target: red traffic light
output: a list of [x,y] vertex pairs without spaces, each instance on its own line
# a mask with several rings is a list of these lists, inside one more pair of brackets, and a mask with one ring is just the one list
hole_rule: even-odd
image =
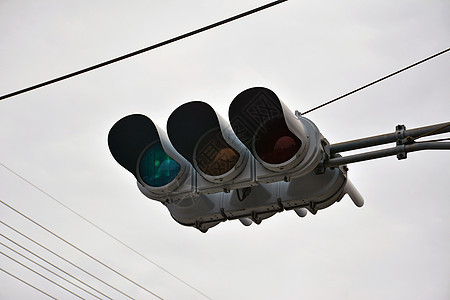
[[257,156],[266,163],[273,164],[280,164],[288,161],[294,157],[301,147],[301,140],[291,132],[287,127],[283,118],[276,118],[278,119],[271,120],[265,123],[257,132],[254,145]]

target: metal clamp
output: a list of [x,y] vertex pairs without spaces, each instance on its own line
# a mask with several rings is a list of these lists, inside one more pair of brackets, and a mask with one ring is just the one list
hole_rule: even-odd
[[397,153],[397,159],[399,160],[406,159],[407,157],[407,153],[405,148],[406,136],[405,132],[406,130],[406,126],[404,125],[397,125],[395,135],[396,133],[396,143],[398,152]]
[[322,159],[314,170],[317,175],[322,174],[326,171],[325,170],[324,162],[329,160],[331,158],[330,145],[328,141],[324,138],[322,138],[321,143],[322,148],[323,150]]

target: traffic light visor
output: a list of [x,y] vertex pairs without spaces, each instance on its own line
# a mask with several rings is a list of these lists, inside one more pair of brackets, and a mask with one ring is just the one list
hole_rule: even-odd
[[286,168],[287,165],[295,165],[295,160],[299,160],[300,153],[304,147],[304,143],[302,126],[299,121],[284,105],[273,91],[263,87],[253,87],[242,92],[234,98],[229,108],[229,118],[232,127],[237,136],[241,141],[264,166],[269,167],[281,167]]
[[170,116],[167,123],[167,130],[170,141],[174,147],[184,158],[190,162],[204,179],[214,182],[223,181],[236,176],[241,169],[239,169],[245,157],[245,149],[234,135],[229,126],[214,110],[209,104],[199,101],[192,101],[179,106]]
[[180,164],[167,155],[158,141],[146,149],[140,159],[139,166],[139,174],[144,183],[150,186],[155,187],[160,187],[165,185],[169,183],[176,178],[181,169]]
[[136,177],[135,178],[141,183],[155,189],[151,191],[165,192],[168,184],[173,183],[173,187],[178,186],[178,183],[186,173],[186,164],[183,164],[184,160],[179,156],[170,144],[165,133],[158,127],[146,116],[139,114],[134,114],[125,117],[116,122],[109,132],[108,139],[108,144],[111,152],[116,161]]

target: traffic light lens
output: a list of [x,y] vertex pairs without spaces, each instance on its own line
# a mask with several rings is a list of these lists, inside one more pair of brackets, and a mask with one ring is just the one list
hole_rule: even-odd
[[238,161],[239,157],[239,153],[228,145],[222,136],[219,129],[216,129],[206,134],[199,142],[196,152],[196,160],[198,168],[204,173],[211,176],[218,176],[226,173],[234,167]]
[[165,185],[171,182],[178,174],[181,168],[179,164],[174,160],[168,156],[162,148],[161,143],[156,143],[147,149],[140,161],[139,168],[139,172],[140,176],[144,182],[150,186],[155,187],[160,187]]
[[287,128],[284,119],[279,118],[268,122],[259,130],[255,142],[255,149],[258,156],[265,162],[271,164],[278,164],[283,163],[294,157],[299,150],[302,142]]

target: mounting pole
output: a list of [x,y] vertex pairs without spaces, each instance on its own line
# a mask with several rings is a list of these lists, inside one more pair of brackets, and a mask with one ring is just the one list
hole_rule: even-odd
[[[406,159],[406,153],[424,150],[450,150],[450,142],[436,141],[432,141],[416,142],[417,139],[428,136],[450,132],[450,122],[406,130],[405,125],[398,125],[395,132],[391,133],[374,136],[330,145],[330,157],[325,158],[320,165],[322,167],[336,167],[347,164],[396,155],[398,159]],[[344,157],[338,154],[342,152],[386,144],[392,142],[396,143],[395,147],[361,153]]]

